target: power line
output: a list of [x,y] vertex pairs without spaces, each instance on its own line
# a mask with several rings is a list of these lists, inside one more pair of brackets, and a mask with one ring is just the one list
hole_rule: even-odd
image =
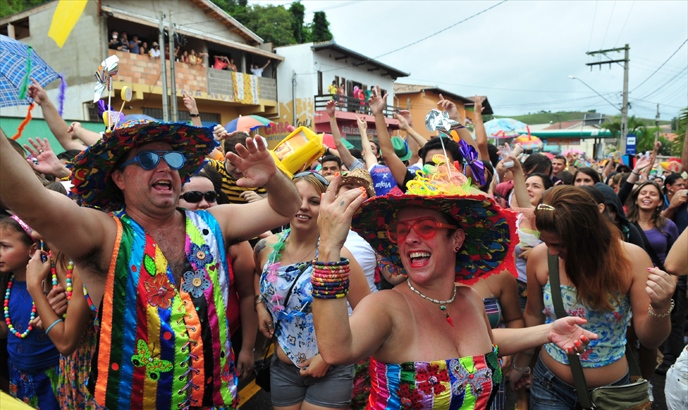
[[[439,82],[435,80],[429,80],[408,77],[404,79],[417,82],[421,82],[429,84],[440,84],[452,86],[466,87],[470,87],[484,89],[488,89],[504,91],[522,92],[545,93],[556,93],[565,94],[578,93],[582,94],[587,92],[553,91],[555,90],[532,90],[522,89],[504,88],[494,87],[472,84],[464,84],[444,82]],[[609,93],[602,93],[605,94],[611,94]],[[405,84],[404,82],[399,84]]]
[[678,77],[688,70],[688,67],[686,67],[673,77],[657,88],[653,91],[646,95],[641,98],[645,99],[657,93],[670,84]]
[[590,34],[589,40],[589,44],[587,48],[588,49],[592,48],[591,47],[592,39],[593,36],[596,19],[598,5],[599,1],[596,1],[595,3],[595,7],[593,16]]
[[626,18],[616,41],[615,41],[614,45],[618,44],[622,34],[626,26],[630,16],[635,4],[635,0],[632,3],[630,8],[626,16]]
[[688,41],[688,39],[686,39],[665,61],[649,76],[631,91],[632,92],[644,84],[657,73],[660,69],[664,67],[664,66],[672,57],[678,53]]
[[[448,30],[458,25],[474,18],[494,8],[495,8],[508,1],[509,0],[502,0],[502,1],[483,10],[470,16],[451,25],[425,37],[401,47],[377,56],[376,57],[368,58],[356,64],[357,65],[361,65],[407,48],[417,44]],[[335,67],[335,68],[319,71],[322,73],[347,69],[347,67]],[[296,75],[308,75],[315,74],[315,72],[308,72],[304,73],[296,73]]]
[[606,27],[602,42],[602,46],[600,47],[601,49],[604,45],[609,28],[611,25],[612,20],[614,16],[614,12],[616,5],[616,0],[615,0],[613,4],[613,6],[608,23],[607,27]]

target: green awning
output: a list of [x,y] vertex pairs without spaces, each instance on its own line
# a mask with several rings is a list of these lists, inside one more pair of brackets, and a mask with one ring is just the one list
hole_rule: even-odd
[[[17,140],[21,145],[28,144],[28,138],[48,138],[53,151],[57,154],[65,151],[53,135],[44,119],[34,118],[26,125],[21,137]],[[0,126],[6,135],[10,138],[15,135],[20,124],[24,118],[16,118],[0,117]],[[101,132],[105,130],[103,122],[80,122],[83,128],[96,132]]]

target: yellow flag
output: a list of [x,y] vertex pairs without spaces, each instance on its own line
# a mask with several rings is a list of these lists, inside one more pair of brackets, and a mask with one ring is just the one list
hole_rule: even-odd
[[83,12],[87,3],[87,0],[59,0],[48,34],[49,37],[53,39],[61,49]]

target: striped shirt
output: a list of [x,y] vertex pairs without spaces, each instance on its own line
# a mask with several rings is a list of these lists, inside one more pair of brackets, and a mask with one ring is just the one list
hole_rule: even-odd
[[255,188],[243,187],[237,186],[236,181],[227,171],[223,162],[215,160],[209,159],[209,163],[222,175],[222,190],[229,198],[230,203],[239,204],[244,204],[248,202],[239,195],[245,191],[254,191],[260,195],[265,195],[266,191],[264,187]]

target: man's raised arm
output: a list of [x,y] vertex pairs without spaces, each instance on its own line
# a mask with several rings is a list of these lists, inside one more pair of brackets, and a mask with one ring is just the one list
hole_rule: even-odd
[[[105,213],[91,209],[81,208],[67,197],[44,188],[38,180],[25,159],[12,148],[3,131],[0,128],[0,200],[30,226],[41,234],[45,240],[59,245],[60,249],[77,262],[82,259],[97,253],[107,241],[114,243],[115,225],[111,218]],[[108,230],[112,231],[108,236]]]
[[336,102],[333,100],[327,101],[326,109],[327,115],[328,113],[333,138],[337,151],[342,161],[349,170],[355,158],[351,154],[348,148],[343,144],[341,134],[337,122],[335,115],[335,106]]

